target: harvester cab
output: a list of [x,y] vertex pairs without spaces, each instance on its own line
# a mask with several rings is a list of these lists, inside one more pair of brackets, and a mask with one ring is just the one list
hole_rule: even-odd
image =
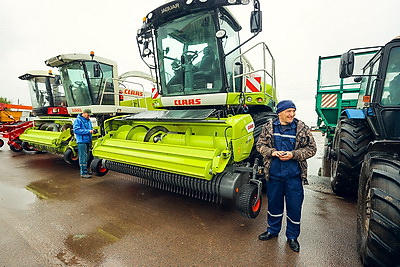
[[[249,0],[218,0],[186,1],[181,0],[170,2],[148,13],[137,35],[137,41],[141,57],[157,78],[157,86],[153,93],[153,106],[159,110],[143,112],[139,114],[114,118],[105,122],[106,135],[98,140],[93,149],[94,159],[91,164],[92,172],[100,176],[104,175],[110,170],[133,175],[138,182],[174,192],[215,202],[219,202],[225,199],[234,200],[239,211],[245,217],[254,218],[258,215],[261,205],[261,168],[254,144],[266,120],[273,116],[276,100],[275,85],[274,59],[265,43],[259,43],[242,52],[242,46],[256,36],[261,30],[261,13],[259,0],[255,0],[251,17],[253,37],[243,43],[239,42],[239,32],[241,27],[226,7],[249,4]],[[248,59],[254,55],[259,60],[257,66]]]
[[[78,162],[77,146],[72,127],[75,116],[87,108],[91,109],[94,116],[91,118],[93,127],[99,131],[93,135],[93,142],[105,131],[102,129],[103,121],[115,115],[137,113],[151,108],[151,97],[146,93],[143,85],[135,82],[126,81],[127,78],[144,78],[151,81],[151,76],[144,73],[137,72],[124,75],[123,79],[119,79],[117,75],[117,63],[111,60],[94,56],[94,52],[89,55],[83,54],[65,54],[57,56],[45,61],[46,65],[53,67],[57,67],[60,74],[60,78],[65,95],[69,117],[41,117],[34,120],[34,127],[26,130],[20,137],[24,149],[44,151],[63,155],[65,161],[72,164]],[[36,90],[31,98],[36,99]],[[136,89],[129,89],[129,86]]]
[[[398,228],[400,215],[400,159],[399,155],[400,147],[400,36],[383,46],[352,49],[340,57],[339,72],[341,85],[347,84],[350,78],[354,78],[352,85],[355,90],[350,102],[346,103],[347,99],[342,97],[345,90],[335,91],[328,88],[319,95],[326,100],[319,101],[317,96],[317,111],[321,117],[326,117],[329,107],[322,107],[324,102],[344,106],[337,117],[337,122],[332,124],[334,132],[330,142],[326,142],[326,151],[323,163],[323,167],[330,169],[331,185],[334,192],[340,196],[349,197],[358,196],[357,237],[359,253],[364,264],[370,266],[395,266],[399,264],[398,258],[400,238],[393,234],[394,229]],[[369,59],[358,74],[353,72],[362,55],[369,55]]]
[[40,70],[33,70],[35,71],[30,71],[20,76],[19,75],[19,79],[28,81],[29,86],[29,90],[32,106],[32,116],[44,116],[49,115],[64,116],[68,116],[66,97],[65,96],[64,90],[61,84],[60,76],[53,74],[51,70],[47,72]]
[[[68,116],[68,112],[66,106],[66,101],[63,88],[60,83],[60,75],[54,75],[51,70],[47,72],[42,70],[32,70],[18,77],[19,79],[28,81],[29,86],[29,90],[32,106],[31,116]],[[8,142],[7,142],[11,150],[16,152],[20,152],[24,149],[27,150],[33,150],[33,148],[22,142],[19,137],[28,128],[32,127],[34,125],[34,121],[39,118],[35,118],[32,120],[26,121],[11,125],[13,126],[7,134]]]
[[84,54],[62,54],[45,61],[46,65],[58,68],[64,88],[67,100],[69,114],[77,114],[82,113],[83,109],[89,108],[95,116],[103,116],[107,117],[124,114],[138,113],[152,108],[151,103],[145,97],[145,90],[143,86],[136,90],[126,90],[120,87],[120,80],[118,76],[117,65],[114,61],[96,56],[91,51],[90,55]]
[[[242,53],[242,45],[239,41],[239,32],[242,28],[225,6],[230,6],[250,3],[247,1],[209,0],[211,1],[173,1],[154,10],[145,17],[142,28],[138,31],[137,38],[141,57],[151,69],[155,70],[157,75],[159,98],[154,101],[156,107],[168,109],[214,108],[222,112],[223,116],[229,114],[248,113],[253,114],[262,110],[266,111],[272,110],[276,98],[275,87],[274,59],[267,46],[263,43],[257,44]],[[254,8],[251,18],[252,23],[253,39],[261,30],[261,13],[259,1],[255,1]],[[252,56],[256,56],[261,59],[258,63],[257,68],[247,58]]]

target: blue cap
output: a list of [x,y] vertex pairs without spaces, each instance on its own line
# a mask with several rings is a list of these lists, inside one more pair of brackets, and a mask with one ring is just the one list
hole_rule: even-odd
[[284,100],[280,101],[277,105],[277,111],[276,109],[277,114],[287,109],[292,108],[296,109],[296,107],[294,103],[292,102],[294,101],[288,100]]

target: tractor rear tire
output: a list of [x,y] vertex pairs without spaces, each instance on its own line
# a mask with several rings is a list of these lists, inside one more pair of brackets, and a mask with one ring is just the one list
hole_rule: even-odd
[[386,154],[371,153],[366,156],[361,173],[358,194],[357,234],[357,244],[361,259],[364,265],[375,266],[400,266],[400,260],[399,256],[400,252],[400,159]]
[[90,168],[91,171],[94,175],[99,176],[103,176],[107,174],[109,170],[102,165],[102,160],[97,158],[95,158],[91,161]]
[[363,160],[366,153],[367,146],[372,139],[372,134],[366,121],[364,120],[357,120],[344,118],[340,120],[337,126],[333,143],[334,158],[331,161],[332,164],[331,169],[331,187],[334,193],[340,196],[354,198],[357,196],[358,180]]
[[23,150],[22,145],[21,147],[22,142],[20,141],[14,141],[15,145],[12,143],[9,145],[10,150],[12,150],[14,152],[22,152]]
[[257,202],[258,188],[255,184],[243,184],[239,189],[239,191],[236,197],[236,207],[241,215],[247,218],[256,218],[260,212],[261,208],[262,200],[261,194],[260,197]]
[[1,148],[4,144],[4,142],[1,138],[0,140],[0,146]]
[[64,153],[63,157],[66,162],[70,164],[78,164],[79,160],[79,157],[77,152],[76,151],[75,156],[71,148],[68,148]]

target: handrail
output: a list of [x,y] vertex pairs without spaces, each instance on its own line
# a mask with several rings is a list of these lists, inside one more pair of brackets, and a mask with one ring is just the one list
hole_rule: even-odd
[[[236,83],[234,82],[236,78],[242,78],[243,84],[245,84],[245,77],[248,75],[260,72],[263,72],[263,81],[265,82],[267,76],[271,78],[272,82],[271,86],[276,89],[275,68],[275,60],[271,52],[268,47],[264,42],[260,42],[251,47],[236,57],[233,61],[232,71],[233,75],[232,77],[233,81],[233,92],[236,92]],[[261,69],[254,70],[250,63],[245,56],[245,54],[262,45],[263,53],[263,68]],[[239,74],[235,76],[235,64],[238,59],[244,59],[243,61],[246,63],[249,70]],[[269,72],[266,65],[267,59],[267,51],[272,63],[271,67],[271,71]],[[273,96],[265,92],[265,85],[264,87],[264,93],[268,95],[271,99]],[[241,88],[242,90],[245,88]]]
[[[142,88],[143,96],[136,96],[127,94],[123,94],[121,95],[132,97],[137,99],[142,98],[144,99],[145,97],[145,92],[143,84],[135,82],[129,81],[124,80],[124,79],[110,77],[105,80],[105,81],[102,92],[101,91],[100,105],[102,104],[104,95],[109,95],[118,96],[122,94],[120,92],[116,93],[114,88],[114,92],[108,92],[104,91],[106,90],[107,81],[111,80],[123,83],[129,83],[140,86]],[[147,101],[143,101],[145,102],[145,107],[148,108]],[[115,86],[114,82],[113,85]]]

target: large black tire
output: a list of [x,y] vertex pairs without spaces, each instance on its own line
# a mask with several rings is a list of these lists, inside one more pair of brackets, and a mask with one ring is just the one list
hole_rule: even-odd
[[353,198],[357,196],[358,180],[361,168],[362,162],[366,153],[367,146],[373,138],[372,134],[367,122],[364,120],[349,119],[345,118],[340,120],[336,128],[331,156],[333,156],[331,170],[331,186],[334,193],[340,196]]
[[11,149],[14,152],[22,152],[23,150],[22,145],[21,147],[22,142],[20,141],[14,141],[13,143],[9,144],[10,151]]
[[260,197],[257,202],[258,188],[255,184],[243,184],[239,189],[239,191],[236,197],[236,207],[241,215],[247,218],[256,218],[258,215],[261,209],[262,199],[261,194]]
[[357,236],[358,249],[363,263],[370,266],[400,266],[400,167],[400,162],[399,157],[375,153],[376,154],[368,154],[365,158],[360,178],[358,197]]
[[27,142],[22,142],[22,143],[21,145],[24,150],[29,151],[33,151],[35,150],[33,146],[29,145],[29,143]]
[[78,164],[79,160],[79,157],[77,152],[75,152],[75,156],[71,148],[68,148],[64,153],[63,157],[66,162],[70,164]]
[[1,148],[4,144],[4,142],[1,138],[0,140],[0,146]]
[[107,174],[109,170],[102,165],[102,160],[97,158],[95,158],[91,161],[90,168],[91,171],[94,175],[99,176],[103,176]]

